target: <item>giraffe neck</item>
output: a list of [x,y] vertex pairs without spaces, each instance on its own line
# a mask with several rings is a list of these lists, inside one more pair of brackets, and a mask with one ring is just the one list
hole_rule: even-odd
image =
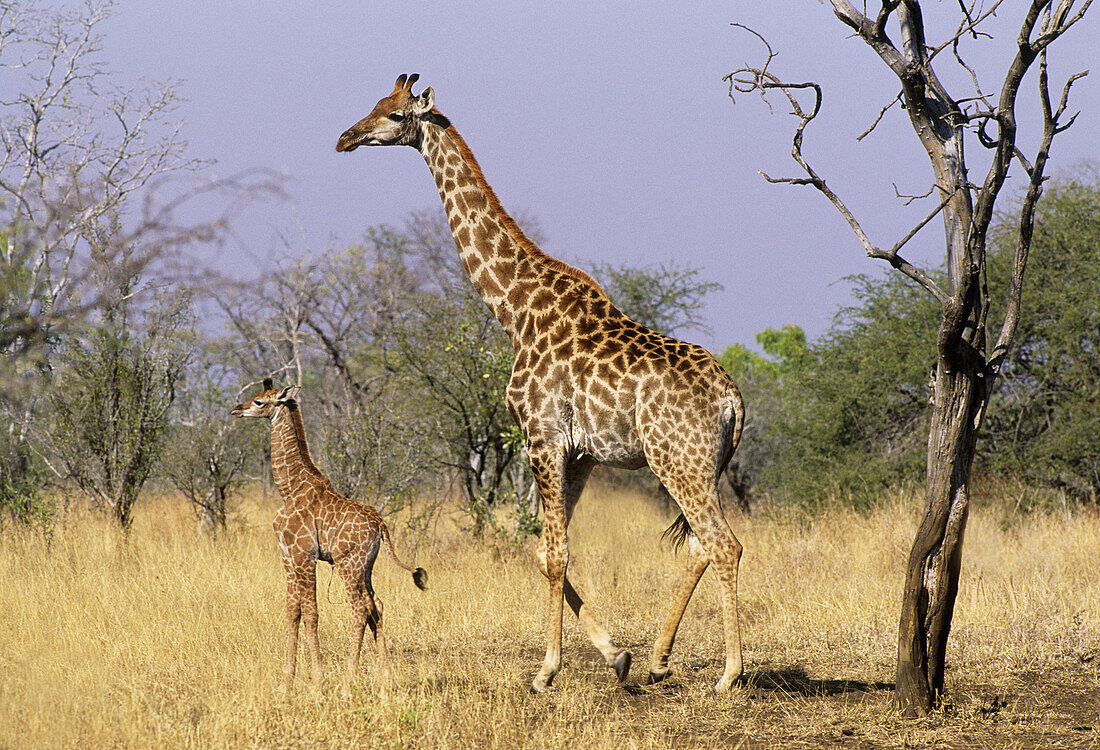
[[313,462],[309,451],[300,410],[295,403],[278,407],[272,418],[271,425],[271,458],[274,481],[285,503],[292,502],[305,484],[319,480],[325,481],[323,475]]
[[545,254],[523,231],[505,210],[483,174],[471,150],[456,129],[438,112],[435,117],[423,121],[419,149],[432,173],[446,211],[451,231],[465,269],[475,288],[516,346],[530,334],[529,313],[533,307],[546,308],[548,298],[559,298],[569,288],[586,287],[603,296],[600,286],[585,273]]

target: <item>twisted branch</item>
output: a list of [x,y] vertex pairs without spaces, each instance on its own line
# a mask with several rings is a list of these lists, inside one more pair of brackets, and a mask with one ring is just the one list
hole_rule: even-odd
[[[830,201],[849,225],[869,257],[887,261],[893,267],[918,283],[942,305],[946,305],[950,299],[929,275],[908,262],[898,251],[929,221],[942,211],[954,196],[954,192],[948,193],[939,206],[900,241],[886,252],[872,242],[858,221],[843,201],[816,172],[803,156],[802,147],[806,127],[812,122],[820,110],[822,95],[820,86],[816,82],[794,83],[785,82],[762,68],[745,67],[728,74],[723,80],[729,81],[731,95],[733,90],[743,93],[758,91],[766,100],[766,92],[778,89],[786,97],[798,122],[793,139],[791,155],[808,177],[773,177],[763,172],[759,172],[766,181],[773,184],[807,185],[816,188]],[[811,89],[814,93],[814,105],[808,112],[804,110],[793,92],[800,89]]]

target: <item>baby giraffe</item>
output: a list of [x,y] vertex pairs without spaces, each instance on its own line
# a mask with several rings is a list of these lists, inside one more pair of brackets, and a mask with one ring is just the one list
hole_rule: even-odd
[[426,571],[422,568],[413,568],[402,563],[395,554],[387,526],[375,508],[342,497],[311,460],[298,401],[299,385],[274,390],[271,379],[264,379],[263,391],[233,409],[232,416],[264,418],[271,420],[271,462],[275,482],[284,502],[272,523],[281,549],[287,581],[287,631],[284,691],[289,692],[295,675],[299,621],[305,619],[315,687],[320,688],[321,668],[317,628],[316,561],[320,559],[334,566],[344,583],[352,610],[353,620],[343,693],[347,695],[357,672],[365,627],[369,624],[376,643],[381,671],[387,673],[387,658],[382,628],[382,604],[371,586],[372,569],[382,544],[396,565],[411,572],[417,588],[426,589]]

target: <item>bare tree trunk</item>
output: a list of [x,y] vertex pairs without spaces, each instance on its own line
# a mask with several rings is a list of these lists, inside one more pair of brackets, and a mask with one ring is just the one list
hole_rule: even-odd
[[965,530],[969,507],[969,477],[975,449],[975,419],[982,396],[980,377],[982,362],[975,353],[963,352],[957,371],[944,373],[942,366],[937,376],[936,403],[933,412],[928,445],[925,512],[913,543],[907,565],[898,638],[897,701],[903,713],[910,716],[924,713],[931,709],[943,691],[946,648],[958,586]]

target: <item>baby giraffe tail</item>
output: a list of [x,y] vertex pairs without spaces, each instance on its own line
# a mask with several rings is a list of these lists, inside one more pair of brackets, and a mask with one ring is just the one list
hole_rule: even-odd
[[383,545],[392,561],[399,567],[411,572],[415,585],[422,590],[427,590],[427,572],[422,568],[418,567],[414,568],[404,563],[397,557],[392,544],[388,528],[384,522],[381,525],[381,533]]

